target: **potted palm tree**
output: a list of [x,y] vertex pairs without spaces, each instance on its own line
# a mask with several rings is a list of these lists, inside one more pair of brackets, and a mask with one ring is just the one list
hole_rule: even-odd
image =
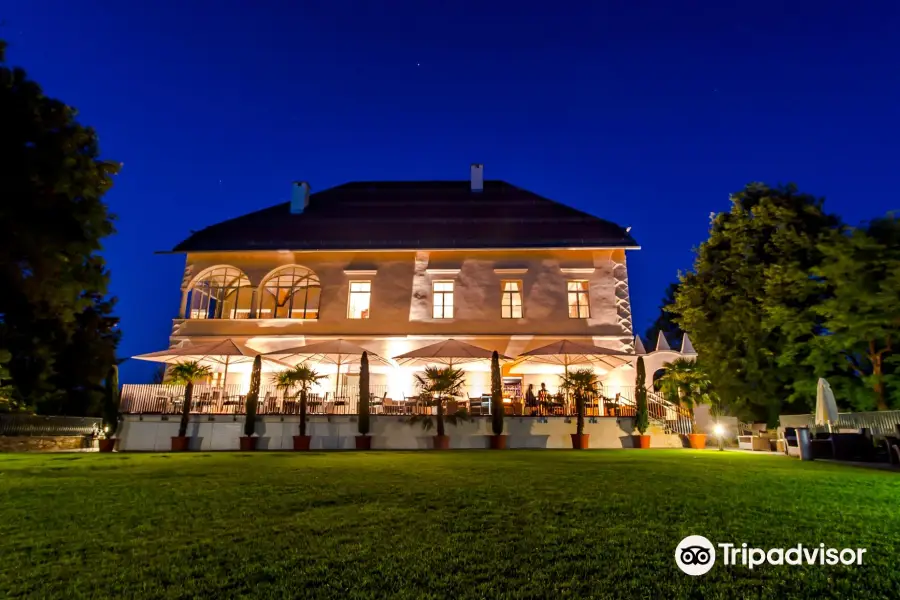
[[189,451],[190,438],[186,436],[192,402],[193,389],[195,381],[211,376],[211,370],[208,366],[202,365],[196,361],[186,361],[174,365],[170,372],[170,378],[173,383],[185,385],[181,417],[178,435],[171,438],[171,451]]
[[582,368],[571,372],[567,372],[563,377],[562,387],[573,394],[575,402],[577,419],[576,424],[576,433],[571,434],[573,449],[587,449],[589,445],[589,434],[584,434],[585,399],[591,395],[596,394],[599,382],[597,376],[591,368]]
[[261,356],[257,355],[254,359],[252,369],[249,389],[245,399],[245,414],[244,435],[239,438],[241,451],[252,451],[256,449],[258,437],[254,435],[255,429],[261,379]]
[[119,421],[119,400],[120,402],[119,390],[118,367],[114,365],[110,369],[105,380],[104,397],[103,417],[104,425],[103,437],[99,440],[99,452],[113,452],[116,444],[115,434],[117,430]]
[[650,447],[651,436],[645,434],[649,427],[649,419],[647,397],[647,391],[645,385],[645,380],[646,372],[643,357],[639,357],[637,361],[635,389],[636,410],[634,426],[639,435],[635,436],[635,446],[639,448],[646,449]]
[[370,418],[369,365],[367,352],[363,352],[361,358],[359,384],[359,401],[358,434],[355,439],[356,450],[371,450],[371,437],[369,437],[370,425]]
[[507,436],[503,435],[504,425],[504,410],[502,394],[502,385],[498,351],[494,351],[491,360],[491,400],[492,430],[493,434],[490,438],[490,449],[505,449]]
[[687,435],[689,446],[694,449],[704,449],[706,445],[706,434],[696,432],[696,424],[694,418],[694,405],[714,402],[715,394],[710,379],[697,361],[683,358],[679,358],[664,365],[664,372],[659,381],[660,389],[667,400],[684,408],[687,412],[691,425],[691,433]]
[[429,431],[436,425],[436,434],[433,439],[433,448],[436,450],[449,449],[449,438],[445,431],[445,421],[455,426],[460,422],[468,420],[468,414],[464,409],[460,409],[451,414],[444,415],[445,403],[448,399],[461,395],[462,389],[465,383],[464,374],[461,370],[450,367],[426,367],[424,374],[416,374],[416,381],[427,404],[436,407],[436,419],[432,419],[432,414],[419,414],[411,416],[408,422],[413,425],[420,423],[424,430]]
[[294,450],[310,450],[311,436],[307,435],[307,401],[309,389],[325,377],[317,372],[304,362],[291,369],[276,373],[273,379],[276,387],[284,391],[286,399],[294,387],[299,387],[300,411],[299,435],[293,436],[293,442]]

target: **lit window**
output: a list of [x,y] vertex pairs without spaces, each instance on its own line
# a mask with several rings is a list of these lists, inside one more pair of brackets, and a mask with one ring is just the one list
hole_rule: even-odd
[[195,281],[188,294],[187,305],[187,318],[194,319],[244,319],[249,318],[252,299],[252,289],[248,277],[240,270],[234,267],[218,267],[208,271]]
[[371,282],[367,281],[358,281],[356,282],[350,282],[349,298],[348,305],[348,317],[352,319],[369,319],[371,290]]
[[505,319],[518,319],[522,318],[522,285],[521,281],[503,281],[502,287],[501,317]]
[[588,292],[589,288],[587,281],[570,281],[567,283],[568,289],[568,313],[570,318],[590,318],[589,300],[589,296]]
[[453,282],[449,281],[437,281],[433,283],[433,318],[438,319],[445,319],[453,318]]
[[277,270],[268,278],[263,286],[258,313],[258,318],[275,318],[318,319],[321,288],[317,277],[311,270],[298,266],[288,266]]

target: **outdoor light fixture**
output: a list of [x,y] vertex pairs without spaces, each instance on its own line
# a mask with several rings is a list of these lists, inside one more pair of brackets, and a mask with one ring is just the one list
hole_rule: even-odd
[[724,451],[724,444],[723,446],[725,429],[721,423],[715,423],[713,430],[718,439],[718,447],[719,451]]

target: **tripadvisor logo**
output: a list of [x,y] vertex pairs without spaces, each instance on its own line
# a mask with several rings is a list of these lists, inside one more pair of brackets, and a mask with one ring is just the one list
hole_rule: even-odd
[[866,548],[826,548],[824,542],[811,548],[800,544],[790,548],[774,548],[766,550],[760,548],[750,547],[746,544],[720,543],[715,545],[703,536],[692,535],[683,539],[676,548],[675,555],[676,563],[681,570],[688,575],[697,576],[707,573],[715,565],[717,554],[717,547],[721,553],[722,564],[726,566],[740,566],[752,569],[761,565],[810,565],[833,566],[840,564],[845,565],[862,565]]

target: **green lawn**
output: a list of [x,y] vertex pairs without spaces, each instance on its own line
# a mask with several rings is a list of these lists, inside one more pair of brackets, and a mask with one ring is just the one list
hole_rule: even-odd
[[[0,455],[0,596],[45,598],[102,597],[181,598],[185,597],[436,598],[682,597],[897,596],[900,585],[900,477],[895,473],[733,452],[654,450],[648,451],[487,451],[344,453]],[[693,578],[678,571],[673,558],[677,542],[691,534],[767,548],[797,545],[869,548],[863,566],[714,567],[708,574]]]

